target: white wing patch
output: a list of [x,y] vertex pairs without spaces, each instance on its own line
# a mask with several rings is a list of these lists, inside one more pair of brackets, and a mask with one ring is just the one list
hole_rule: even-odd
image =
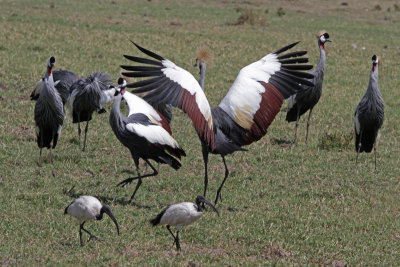
[[211,111],[210,106],[206,97],[204,93],[197,80],[193,76],[193,75],[184,69],[179,67],[169,60],[166,59],[161,62],[166,67],[162,69],[162,71],[166,77],[179,84],[183,88],[187,90],[192,95],[196,94],[195,99],[200,111],[204,117],[208,122],[211,117]]
[[131,132],[146,139],[148,141],[153,144],[167,145],[173,148],[178,148],[179,146],[175,139],[172,138],[172,137],[165,129],[158,125],[144,125],[136,123],[129,123],[126,125],[126,129]]
[[126,101],[129,107],[129,113],[128,117],[133,114],[138,113],[142,113],[146,115],[154,122],[153,118],[157,120],[157,123],[161,121],[162,119],[155,109],[143,99],[127,91],[123,94],[123,97]]
[[261,94],[265,92],[265,87],[260,83],[261,81],[268,83],[269,79],[275,72],[279,71],[281,66],[275,54],[269,54],[258,61],[257,61],[241,69],[237,77],[229,91],[222,101],[219,106],[226,112],[242,127],[246,129],[250,129],[254,115],[260,107],[260,105],[262,98]]

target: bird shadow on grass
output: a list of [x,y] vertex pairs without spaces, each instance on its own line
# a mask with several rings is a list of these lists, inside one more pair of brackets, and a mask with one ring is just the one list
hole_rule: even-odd
[[[130,202],[130,201],[123,198],[119,198],[103,196],[99,195],[95,195],[93,196],[97,198],[103,203],[116,203],[123,206],[130,205],[134,206],[141,209],[150,209],[155,207],[140,204],[133,201]],[[75,191],[75,186],[72,187],[72,188],[68,190],[64,189],[62,193],[74,199],[79,197],[83,195],[87,195],[86,193],[78,192]]]
[[289,140],[283,139],[274,138],[270,140],[273,145],[278,145],[284,148],[289,147],[292,145],[296,144],[295,143],[293,140]]

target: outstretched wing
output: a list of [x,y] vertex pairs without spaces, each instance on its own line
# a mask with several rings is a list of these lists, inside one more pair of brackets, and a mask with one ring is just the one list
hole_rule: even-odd
[[308,63],[308,58],[301,58],[308,52],[302,51],[292,52],[279,56],[279,54],[288,50],[298,44],[298,41],[267,55],[261,59],[241,69],[237,77],[229,91],[219,105],[220,108],[226,112],[231,119],[244,129],[246,136],[242,140],[240,145],[246,145],[258,140],[265,135],[269,126],[272,122],[282,106],[283,100],[296,93],[297,91],[302,89],[299,84],[312,85],[308,79],[314,78],[312,74],[301,71],[311,69],[313,65],[305,65],[301,63]]
[[152,66],[132,66],[122,65],[121,68],[128,71],[121,73],[128,77],[155,77],[132,83],[126,86],[130,88],[139,88],[131,92],[137,93],[144,92],[149,92],[143,98],[152,105],[158,103],[170,104],[186,112],[192,121],[195,128],[200,137],[214,150],[214,138],[213,123],[210,106],[204,93],[197,81],[190,73],[176,65],[172,62],[156,54],[133,43],[140,51],[156,60],[124,55],[126,59],[139,63],[147,64]]

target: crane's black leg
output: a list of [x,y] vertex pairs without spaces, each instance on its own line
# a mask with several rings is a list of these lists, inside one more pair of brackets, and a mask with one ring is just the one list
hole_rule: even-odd
[[296,143],[297,137],[297,131],[299,124],[299,117],[300,119],[299,111],[298,111],[296,120],[295,131],[294,143]]
[[38,165],[40,168],[41,166],[41,162],[42,152],[42,148],[40,148],[39,160]]
[[376,141],[375,139],[374,146],[374,157],[375,165],[375,169],[376,171],[376,166],[377,165],[376,161],[377,163],[376,158]]
[[[207,146],[202,143],[202,149],[204,165],[205,170],[204,185],[204,192],[203,196],[206,197],[206,195],[208,184],[208,153],[209,155]],[[204,204],[203,202],[203,206],[204,208]]]
[[53,138],[50,143],[50,165],[52,162],[52,152],[53,146],[54,138]]
[[87,121],[85,129],[84,141],[83,150],[82,149],[83,153],[85,151],[86,143],[86,138],[88,130],[88,127],[89,121]]
[[81,149],[81,135],[80,120],[80,113],[78,113],[78,131],[79,141],[80,151]]
[[215,200],[215,204],[217,204],[218,198],[222,201],[222,197],[221,192],[223,186],[226,180],[229,175],[229,170],[226,163],[225,158],[223,155],[222,157],[225,168],[225,175],[224,179],[221,184],[217,191],[216,199]]
[[311,119],[312,109],[310,109],[307,123],[306,136],[306,145],[308,141],[309,128]]
[[79,231],[80,242],[81,246],[83,246],[82,237],[82,232],[83,224],[84,224],[83,222],[80,226]]
[[131,201],[134,197],[137,191],[142,183],[141,175],[140,173],[139,164],[136,164],[137,171],[139,179],[136,186],[134,191],[129,201]]
[[356,166],[358,162],[358,157],[360,152],[361,146],[362,131],[361,129],[359,140],[357,152],[356,161]]

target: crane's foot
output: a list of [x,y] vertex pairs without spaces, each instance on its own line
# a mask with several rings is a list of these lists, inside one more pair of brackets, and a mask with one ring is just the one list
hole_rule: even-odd
[[124,180],[121,182],[117,184],[117,188],[119,186],[124,187],[126,185],[131,183],[134,179],[133,178],[129,178],[125,180]]
[[94,235],[90,235],[90,236],[87,242],[89,242],[91,240],[95,240],[100,242],[103,240],[98,237]]

